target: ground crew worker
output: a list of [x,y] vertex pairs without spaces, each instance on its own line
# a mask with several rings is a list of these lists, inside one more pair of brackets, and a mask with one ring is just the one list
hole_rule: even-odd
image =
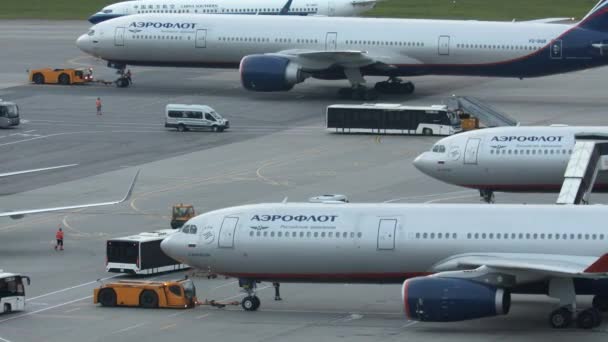
[[64,250],[63,245],[64,234],[61,227],[60,226],[58,230],[56,233],[56,241],[55,250],[59,249],[58,248],[58,246],[60,250]]
[[101,99],[98,97],[96,101],[97,116],[98,115],[102,115],[102,106]]
[[273,286],[275,290],[275,301],[280,301],[283,299],[280,296],[280,283],[276,282],[273,282]]
[[128,80],[129,84],[132,84],[131,74],[132,76],[130,69],[127,69],[127,71],[125,75],[126,79]]

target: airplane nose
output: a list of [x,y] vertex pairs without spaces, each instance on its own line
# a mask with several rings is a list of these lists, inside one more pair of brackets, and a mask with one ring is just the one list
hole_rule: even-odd
[[89,53],[91,53],[91,40],[89,35],[87,34],[83,34],[77,39],[76,44],[77,47],[84,52]]
[[428,175],[430,174],[432,163],[427,156],[427,152],[425,152],[416,157],[414,161],[413,160],[413,165],[420,171]]
[[161,249],[166,255],[175,259],[177,259],[178,255],[177,254],[177,244],[174,236],[168,236],[168,237],[162,240],[161,243]]

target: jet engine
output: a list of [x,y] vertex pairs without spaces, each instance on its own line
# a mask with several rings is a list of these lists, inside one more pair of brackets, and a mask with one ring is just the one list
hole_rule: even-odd
[[509,291],[464,279],[431,277],[419,277],[406,280],[402,287],[402,296],[406,317],[411,320],[434,322],[443,322],[460,321],[507,314],[510,308],[511,299]]
[[305,78],[302,74],[300,66],[283,57],[278,56],[260,55],[250,55],[244,57],[240,63],[240,67],[241,81],[244,88],[251,91],[265,92],[282,91],[287,91],[292,89],[295,84],[303,82]]

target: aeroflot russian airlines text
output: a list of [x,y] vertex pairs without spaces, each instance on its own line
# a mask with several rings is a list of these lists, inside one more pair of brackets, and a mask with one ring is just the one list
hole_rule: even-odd
[[128,26],[130,27],[141,28],[151,28],[149,27],[158,28],[168,28],[189,29],[194,29],[196,25],[196,23],[173,23],[151,22],[133,22]]
[[524,142],[561,142],[563,137],[564,136],[494,136],[490,141],[507,142],[513,141]]
[[302,222],[335,222],[338,215],[285,215],[254,215],[251,220],[254,221],[279,221],[289,222],[293,221]]

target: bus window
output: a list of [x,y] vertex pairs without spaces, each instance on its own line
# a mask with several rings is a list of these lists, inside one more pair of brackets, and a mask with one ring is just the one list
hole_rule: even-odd
[[182,118],[183,116],[183,112],[181,111],[169,111],[169,117],[176,118]]

